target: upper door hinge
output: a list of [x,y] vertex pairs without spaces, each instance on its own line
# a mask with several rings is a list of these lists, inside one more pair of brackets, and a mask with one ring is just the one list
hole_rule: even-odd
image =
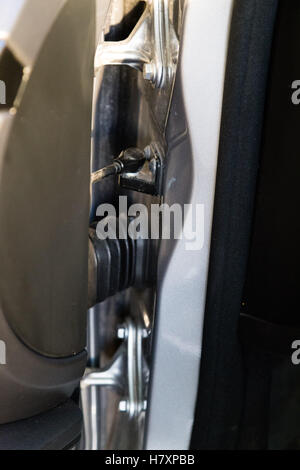
[[95,59],[95,68],[96,72],[101,66],[108,65],[127,65],[142,72],[145,79],[150,81],[157,88],[164,88],[172,83],[175,73],[178,60],[179,46],[179,40],[170,17],[169,6],[170,0],[153,0],[148,1],[144,12],[132,32],[126,40],[114,42],[108,41],[102,42],[97,48]]

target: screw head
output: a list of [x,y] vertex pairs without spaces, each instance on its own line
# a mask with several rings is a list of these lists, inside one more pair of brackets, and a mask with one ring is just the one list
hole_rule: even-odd
[[148,63],[144,64],[143,71],[143,75],[145,80],[148,80],[152,82],[154,81],[155,73],[155,67],[154,63],[150,62],[152,63]]
[[128,402],[125,400],[121,400],[119,403],[119,411],[123,413],[128,411]]
[[142,331],[142,335],[143,339],[146,339],[150,336],[151,332],[149,329],[144,328]]
[[117,334],[117,338],[123,340],[125,340],[127,337],[127,330],[126,326],[120,326],[119,328],[118,326]]

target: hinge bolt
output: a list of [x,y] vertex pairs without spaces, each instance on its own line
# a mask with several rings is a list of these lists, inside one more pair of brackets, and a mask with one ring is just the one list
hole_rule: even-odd
[[151,331],[148,329],[144,328],[142,331],[142,335],[143,339],[147,339],[150,335]]
[[155,65],[152,61],[151,63],[148,63],[144,64],[143,69],[143,75],[144,79],[152,82],[153,84],[155,80],[156,69]]
[[119,411],[123,413],[128,412],[128,401],[124,400],[121,400],[119,403]]
[[117,331],[117,338],[123,340],[127,339],[128,333],[127,327],[125,326],[120,326]]

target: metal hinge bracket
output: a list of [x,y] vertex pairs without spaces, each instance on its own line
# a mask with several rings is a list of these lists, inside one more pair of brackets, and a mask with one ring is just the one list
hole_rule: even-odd
[[99,68],[105,65],[126,65],[143,72],[145,80],[149,80],[156,88],[164,88],[172,83],[175,73],[178,59],[179,49],[179,41],[173,25],[170,18],[169,5],[169,0],[154,0],[148,1],[144,12],[134,29],[127,39],[115,42],[105,41],[100,44],[97,48],[95,59],[95,71],[97,72]]

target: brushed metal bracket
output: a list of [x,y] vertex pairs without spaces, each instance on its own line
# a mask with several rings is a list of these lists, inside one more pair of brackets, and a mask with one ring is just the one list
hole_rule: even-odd
[[142,413],[146,411],[146,394],[147,384],[149,377],[149,371],[143,356],[143,339],[148,338],[148,331],[140,324],[129,318],[125,325],[119,328],[117,334],[119,339],[123,341],[110,364],[106,368],[88,370],[81,381],[81,401],[84,419],[85,449],[90,450],[96,449],[95,442],[98,431],[97,419],[95,415],[99,410],[93,401],[93,395],[89,392],[96,387],[110,388],[116,390],[122,398],[119,404],[119,412],[127,413],[128,419],[138,419]]
[[179,51],[179,40],[171,20],[169,8],[170,0],[148,0],[144,13],[127,39],[115,42],[103,41],[97,48],[95,59],[95,73],[101,67],[105,65],[126,65],[142,72],[145,79],[150,81],[155,88],[164,88],[171,84],[175,75]]

